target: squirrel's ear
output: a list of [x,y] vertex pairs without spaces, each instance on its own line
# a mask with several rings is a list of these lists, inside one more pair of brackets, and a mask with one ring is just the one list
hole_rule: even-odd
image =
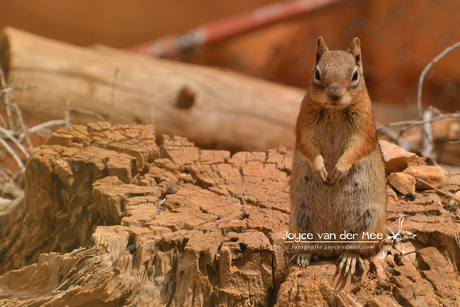
[[317,40],[316,54],[315,65],[318,64],[319,61],[323,53],[329,50],[329,49],[326,44],[323,38],[321,37],[320,36]]
[[348,50],[348,52],[352,54],[352,55],[355,59],[356,65],[360,66],[360,67],[362,66],[361,53],[360,45],[360,41],[358,37],[355,37],[352,41],[350,46]]

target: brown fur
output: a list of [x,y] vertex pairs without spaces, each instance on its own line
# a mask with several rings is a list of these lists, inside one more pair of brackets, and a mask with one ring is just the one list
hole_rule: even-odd
[[[329,51],[323,39],[319,38],[317,42],[316,59],[312,74],[312,80],[302,102],[296,126],[296,148],[291,179],[291,208],[290,231],[297,233],[336,233],[338,238],[343,231],[361,233],[365,231],[373,233],[384,233],[386,214],[385,168],[380,148],[377,141],[376,132],[371,103],[364,81],[359,38],[355,38],[347,52],[343,51]],[[310,250],[315,255],[326,257],[336,257],[346,250],[341,249],[332,251]],[[375,249],[364,249],[352,250],[357,254],[368,256],[378,251],[379,245],[373,244]],[[360,236],[355,240],[364,240]],[[358,75],[355,81],[354,72]]]

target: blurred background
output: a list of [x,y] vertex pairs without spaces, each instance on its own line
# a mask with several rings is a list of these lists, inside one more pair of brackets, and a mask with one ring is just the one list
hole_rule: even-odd
[[[305,87],[311,71],[315,40],[319,35],[323,36],[331,49],[346,49],[354,36],[361,37],[366,78],[370,93],[374,101],[396,105],[415,105],[418,79],[422,70],[435,56],[460,38],[460,2],[456,0],[400,0],[370,1],[362,0],[322,1],[310,0],[319,4],[311,10],[264,26],[257,26],[228,37],[217,38],[213,43],[170,55],[164,56],[186,62],[229,68],[245,74],[294,86]],[[179,0],[161,1],[133,0],[65,1],[52,0],[32,1],[20,0],[14,1],[0,0],[0,28],[10,26],[40,35],[81,46],[101,44],[117,48],[127,49],[145,42],[154,41],[171,34],[183,34],[202,25],[223,20],[275,4],[282,5],[292,1],[258,0],[242,0],[226,1],[204,0],[183,1]],[[459,85],[460,81],[460,49],[450,53],[437,63],[429,73],[424,84],[424,104],[450,111],[458,110],[460,105]]]
[[[0,28],[12,27],[47,38],[92,50],[91,61],[74,63],[58,52],[59,47],[39,47],[37,39],[37,56],[32,41],[36,40],[15,32],[8,33],[2,48],[4,66],[15,65],[15,75],[36,86],[32,91],[18,91],[14,93],[18,101],[37,105],[55,99],[52,103],[59,104],[61,112],[50,119],[63,118],[67,99],[77,108],[94,107],[94,112],[105,116],[82,120],[86,122],[103,119],[116,123],[155,123],[160,138],[162,133],[183,135],[203,148],[226,149],[234,152],[240,150],[266,150],[282,143],[290,149],[293,145],[293,130],[298,103],[310,78],[317,36],[323,36],[330,49],[346,50],[354,36],[361,38],[365,77],[378,125],[403,120],[418,120],[419,116],[416,105],[418,81],[423,70],[436,56],[460,39],[460,0],[395,0],[377,1],[355,0],[237,0],[230,1],[198,0],[189,1],[179,0],[158,1],[134,0],[63,1],[55,0],[30,1],[22,0],[11,1],[0,0]],[[283,110],[284,122],[276,118],[277,114],[269,114],[282,131],[276,138],[270,129],[262,128],[250,135],[244,116],[235,118],[241,125],[239,132],[227,132],[235,127],[235,122],[222,122],[235,115],[225,109],[223,116],[203,115],[208,109],[199,109],[201,123],[214,122],[216,128],[201,127],[201,134],[194,131],[198,123],[190,120],[190,112],[184,111],[194,103],[195,95],[183,79],[163,89],[179,94],[179,98],[174,98],[171,93],[164,94],[156,88],[149,89],[135,84],[143,80],[148,83],[152,74],[136,67],[129,71],[129,62],[120,70],[112,55],[99,58],[106,50],[101,45],[122,50],[129,55],[141,55],[220,69],[259,80],[271,81],[299,92],[292,96],[291,110]],[[425,77],[422,102],[424,108],[432,106],[444,112],[457,112],[460,108],[460,47],[448,53],[431,68]],[[433,139],[439,163],[460,166],[460,124],[457,116],[433,124]],[[404,133],[405,141],[411,143],[410,150],[420,153],[421,131],[420,126]],[[160,104],[169,105],[178,100],[175,110],[164,109],[162,113],[175,118],[153,118],[152,96]],[[41,124],[46,118],[35,109],[23,112],[26,124],[30,126]],[[86,53],[81,49],[62,46],[63,51],[76,56]],[[239,84],[249,85],[244,91],[252,95],[250,79],[241,79]],[[65,77],[49,72],[58,69],[69,69]],[[391,127],[393,134],[401,132],[401,126]],[[34,137],[31,141],[37,144],[45,142],[45,137],[38,140]],[[75,114],[76,122],[89,113]],[[262,103],[264,94],[276,97],[276,93],[260,93]],[[189,106],[179,106],[181,96]],[[55,52],[46,59],[47,48]],[[109,114],[118,108],[118,118]],[[101,66],[93,60],[97,58],[105,63]],[[130,111],[138,111],[137,115],[127,116]],[[73,79],[80,73],[84,78]],[[381,138],[388,139],[388,135],[380,134]],[[211,93],[223,90],[212,88]],[[47,108],[44,116],[51,115]],[[150,84],[160,80],[153,78]],[[66,78],[67,84],[59,83]],[[194,79],[193,74],[186,78]]]

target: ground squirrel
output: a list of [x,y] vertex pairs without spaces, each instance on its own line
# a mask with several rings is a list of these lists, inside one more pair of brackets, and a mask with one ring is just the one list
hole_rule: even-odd
[[[345,268],[344,272],[353,275],[358,265],[364,268],[362,256],[369,256],[377,252],[384,235],[386,216],[386,175],[385,166],[377,139],[371,103],[364,80],[359,38],[354,38],[348,51],[330,51],[320,36],[317,41],[315,64],[312,73],[312,79],[302,102],[296,125],[296,147],[290,184],[291,211],[290,220],[290,233],[310,234],[309,241],[353,241],[349,243],[307,243],[293,258],[293,263],[305,267],[309,265],[312,258],[323,257],[327,258],[339,256],[339,271]],[[363,243],[358,241],[374,241],[374,243]]]

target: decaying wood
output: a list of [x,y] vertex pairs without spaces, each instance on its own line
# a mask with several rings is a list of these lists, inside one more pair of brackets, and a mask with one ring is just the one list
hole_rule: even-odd
[[[265,152],[239,152],[232,155],[227,151],[201,150],[185,138],[165,136],[163,144],[156,146],[153,125],[113,125],[101,123],[84,126],[65,127],[53,134],[46,145],[33,150],[27,168],[25,201],[0,214],[2,229],[0,240],[0,306],[273,306],[323,306],[340,302],[341,306],[390,306],[395,303],[416,305],[425,304],[451,306],[460,299],[460,283],[456,277],[460,263],[459,225],[447,206],[445,197],[430,191],[418,193],[415,201],[402,201],[389,189],[388,226],[397,234],[400,214],[406,214],[402,229],[418,235],[410,240],[394,242],[386,258],[365,260],[365,272],[359,278],[340,280],[335,262],[324,260],[304,270],[289,270],[289,254],[282,238],[286,233],[289,214],[288,180],[292,157],[284,148]],[[454,192],[460,189],[460,174],[452,174],[444,190]]]
[[[39,262],[28,267],[29,281],[18,282],[22,278],[13,271],[0,278],[0,299],[15,298],[28,303],[78,306],[99,302],[108,306],[124,302],[129,306],[187,305],[214,306],[213,302],[223,301],[236,306],[250,301],[266,306],[274,292],[270,290],[281,283],[285,264],[281,242],[277,243],[275,252],[270,236],[273,229],[284,229],[288,218],[288,208],[286,180],[291,158],[282,153],[240,153],[231,157],[228,151],[201,151],[185,139],[167,137],[160,149],[154,143],[154,130],[152,126],[116,126],[92,124],[61,129],[51,137],[47,145],[33,151],[27,169],[26,197],[22,223],[15,223],[17,236],[2,248],[1,273],[32,263]],[[50,278],[47,270],[51,268],[54,277]],[[48,254],[42,252],[60,252]]]

